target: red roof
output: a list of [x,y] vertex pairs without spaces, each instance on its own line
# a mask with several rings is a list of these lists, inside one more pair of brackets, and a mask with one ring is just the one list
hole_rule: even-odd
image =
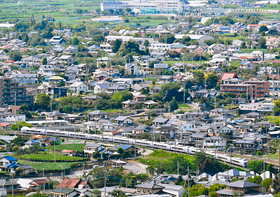
[[10,60],[9,60],[4,63],[14,63],[16,61]]
[[237,74],[235,73],[223,73],[223,74],[219,81],[221,81],[233,78],[237,78]]
[[68,179],[63,179],[58,186],[58,188],[75,188],[78,184],[80,181],[80,179],[66,178]]
[[0,123],[0,127],[3,127],[11,125],[11,123]]
[[278,64],[280,63],[280,60],[277,60],[273,61],[273,63]]
[[71,153],[75,151],[71,150],[63,150],[60,152],[65,153]]

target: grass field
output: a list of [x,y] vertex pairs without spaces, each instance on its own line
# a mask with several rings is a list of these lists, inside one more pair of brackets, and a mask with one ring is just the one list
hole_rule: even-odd
[[65,170],[69,170],[75,165],[80,164],[80,162],[59,162],[53,163],[47,162],[49,163],[43,162],[37,162],[35,163],[31,162],[27,162],[23,160],[21,160],[20,163],[24,165],[29,165],[38,170],[42,171],[44,169],[46,171]]
[[65,161],[66,162],[74,162],[83,161],[87,160],[87,158],[81,157],[63,156],[57,152],[54,158],[54,153],[49,153],[51,154],[29,154],[20,156],[20,159],[24,160],[33,161],[38,161],[43,162],[41,161],[49,162],[53,162],[56,157],[56,161],[59,162]]
[[153,164],[160,163],[158,162],[166,163],[170,162],[179,157],[182,157],[192,163],[193,162],[195,161],[195,157],[193,156],[184,154],[176,153],[167,152],[162,150],[155,150],[154,152],[147,156],[140,158],[139,159],[140,162],[151,165]]
[[[57,150],[69,150],[80,151],[80,152],[84,150],[84,148],[85,144],[60,144],[62,145],[58,145],[54,148]],[[54,147],[52,146],[48,147],[45,148],[47,149],[52,149],[53,151]]]

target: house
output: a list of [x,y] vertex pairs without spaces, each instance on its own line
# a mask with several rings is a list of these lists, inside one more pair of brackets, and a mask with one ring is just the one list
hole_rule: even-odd
[[96,83],[94,87],[94,92],[95,94],[99,93],[103,93],[107,92],[107,88],[111,87],[108,85],[110,84],[104,83],[106,84],[102,84]]
[[13,182],[10,180],[1,179],[0,182],[0,189],[4,189],[8,192],[6,193],[11,193],[13,189],[14,192],[17,192],[19,189],[19,184],[15,182]]
[[233,45],[235,44],[228,46],[228,51],[235,52],[240,52],[241,50],[240,46],[238,45]]
[[79,193],[78,191],[74,189],[62,188],[56,188],[58,189],[54,189],[51,193],[51,196],[54,197],[73,197],[78,195]]
[[17,159],[12,156],[5,156],[1,158],[0,161],[0,170],[2,171],[6,171],[7,166],[8,166],[13,163],[18,161],[17,160]]
[[216,191],[219,195],[219,197],[232,197],[236,195],[236,192],[238,196],[242,196],[247,194],[249,195],[253,193],[254,195],[261,194],[262,194],[260,191],[260,185],[258,184],[247,181],[237,181],[227,184],[227,188],[225,189]]
[[158,185],[153,182],[151,183],[146,183],[135,185],[136,191],[137,194],[140,195],[155,194],[161,191],[166,187],[159,185]]
[[207,73],[216,73],[221,75],[223,73],[223,69],[219,66],[213,66],[211,67],[207,67],[206,70]]
[[140,75],[140,68],[137,63],[127,63],[125,66],[125,74],[128,75]]
[[229,62],[224,58],[214,58],[216,59],[212,59],[212,60],[208,62],[211,66],[221,66],[221,67],[225,66],[225,67],[229,66]]
[[115,84],[112,86],[107,88],[106,91],[107,93],[112,94],[113,94],[120,91],[126,90],[126,85],[124,84]]
[[137,104],[137,102],[130,100],[129,100],[122,102],[122,104],[123,108],[127,109],[131,109],[135,108],[135,107]]
[[76,151],[72,150],[62,150],[61,153],[62,156],[75,156],[76,155]]
[[182,186],[180,185],[166,184],[159,183],[158,185],[164,187],[162,191],[167,193],[175,195],[174,197],[183,197],[186,192],[186,189]]
[[73,83],[73,84],[69,86],[69,90],[70,90],[76,93],[77,94],[82,94],[88,91],[88,86],[82,82],[77,82]]
[[244,41],[238,40],[233,40],[232,43],[232,45],[235,45],[241,47],[243,42]]
[[219,53],[227,50],[227,47],[225,45],[221,44],[212,44],[212,45],[208,47],[208,53],[212,55],[217,54]]
[[155,125],[155,127],[160,126],[166,124],[169,120],[169,119],[161,117],[157,117],[159,118],[155,118],[152,122],[154,127]]
[[125,145],[127,144],[123,145],[119,145],[111,149],[114,153],[115,152],[119,149],[117,148],[121,148],[125,151],[128,152],[133,151],[133,153],[136,149],[136,155],[137,153],[138,148],[135,147],[131,145]]
[[59,36],[55,36],[53,37],[49,40],[49,44],[55,45],[59,45],[63,43],[64,41],[65,40],[61,37]]
[[146,100],[146,95],[138,94],[140,95],[134,95],[133,97],[133,101],[135,101],[137,103],[144,103]]
[[162,72],[163,70],[168,68],[168,64],[154,64],[154,70],[153,71],[154,75],[158,75],[162,74]]
[[111,63],[112,59],[108,57],[102,57],[97,59],[96,58],[98,68],[100,68],[102,64],[106,64],[104,65],[109,66]]
[[225,80],[234,78],[238,78],[236,73],[223,73],[222,77],[218,80],[221,82]]
[[68,64],[69,65],[74,64],[76,60],[74,60],[76,59],[69,55],[62,55],[62,56],[57,59],[62,63]]
[[92,143],[85,145],[84,150],[83,149],[84,153],[91,154],[95,153],[96,152],[102,152],[100,151],[105,150],[105,146],[104,146],[100,144],[97,144]]
[[74,189],[75,188],[79,189],[92,188],[91,184],[86,180],[87,181],[83,181],[80,179],[68,178],[64,178],[60,183],[58,186],[58,188],[62,188],[60,189],[66,188],[70,188]]
[[217,174],[220,181],[229,181],[233,179],[238,179],[247,180],[249,178],[254,176],[254,175],[249,173],[245,171],[240,171],[235,169],[231,169],[229,170],[224,172],[220,172]]
[[88,113],[89,119],[90,120],[106,119],[108,118],[108,113],[98,110],[91,112]]
[[123,125],[121,126],[128,124],[132,124],[133,122],[133,120],[127,116],[120,116],[118,117],[114,120],[114,121],[120,125]]
[[255,68],[256,64],[252,63],[254,62],[245,61],[240,63],[240,67],[238,68],[243,69],[247,69],[251,70]]

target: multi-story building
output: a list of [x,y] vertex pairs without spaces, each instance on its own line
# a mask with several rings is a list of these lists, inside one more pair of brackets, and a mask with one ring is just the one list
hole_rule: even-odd
[[21,105],[23,104],[32,105],[34,101],[34,96],[30,94],[27,93],[26,88],[25,86],[18,84],[20,83],[12,80],[14,79],[5,77],[0,77],[0,106],[7,105]]
[[225,84],[221,84],[221,93],[229,93],[229,92],[239,96],[244,93],[245,94],[249,93],[248,94],[252,97],[255,98],[264,97],[265,95],[269,95],[269,82],[267,81],[246,81],[243,83],[237,83],[233,84],[229,83]]
[[101,4],[101,11],[110,10],[127,9],[125,8],[137,9],[141,11],[143,13],[169,13],[176,12],[180,13],[184,12],[189,11],[189,5],[188,1],[184,0],[156,0],[152,1],[148,0],[132,0],[130,1],[103,1]]

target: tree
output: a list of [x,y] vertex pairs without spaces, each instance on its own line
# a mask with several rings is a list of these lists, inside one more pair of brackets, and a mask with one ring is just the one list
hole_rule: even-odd
[[124,151],[122,147],[119,147],[117,150],[117,151],[121,156],[124,152]]
[[50,105],[50,99],[49,95],[48,95],[44,93],[39,93],[41,94],[37,94],[35,101],[35,104],[39,107],[43,109],[48,109]]
[[259,29],[259,31],[260,33],[268,31],[268,29],[266,25],[261,25]]
[[146,40],[144,42],[144,46],[147,47],[148,47],[150,43],[148,42],[150,41]]
[[13,51],[15,52],[11,52],[9,55],[10,59],[14,61],[20,61],[22,58],[21,52],[17,51]]
[[216,74],[212,73],[209,73],[207,76],[207,82],[206,80],[207,86],[208,88],[212,88],[216,87],[217,83],[220,78],[220,76]]
[[266,49],[266,39],[263,37],[261,37],[258,41],[259,46],[260,44],[260,48],[265,49]]
[[[11,126],[11,130],[19,130],[23,127],[31,127],[29,128],[33,127],[33,125],[25,122],[26,121],[22,121],[18,123],[18,122],[12,124]],[[18,127],[19,125],[19,129]]]
[[110,196],[117,197],[126,197],[125,193],[123,191],[119,190],[114,190],[108,194],[112,195]]
[[76,34],[75,34],[73,38],[72,39],[72,44],[74,45],[78,45],[79,43],[79,41]]
[[41,37],[37,35],[38,36],[35,36],[30,39],[29,38],[28,44],[35,47],[35,46],[44,45],[45,45],[44,39]]
[[279,174],[275,174],[275,179],[272,180],[271,188],[272,187],[274,191],[274,193],[279,193],[280,191],[280,174],[278,173]]
[[175,98],[174,96],[170,103],[170,111],[172,111],[177,110],[179,106],[178,102]]
[[267,190],[269,190],[270,186],[271,186],[272,180],[273,179],[269,178],[264,180],[260,183],[262,186],[263,187]]
[[122,43],[122,40],[120,39],[116,39],[114,42],[112,49],[113,54],[114,53],[117,53],[118,52],[120,47]]
[[42,61],[42,65],[47,65],[47,58],[45,56]]

